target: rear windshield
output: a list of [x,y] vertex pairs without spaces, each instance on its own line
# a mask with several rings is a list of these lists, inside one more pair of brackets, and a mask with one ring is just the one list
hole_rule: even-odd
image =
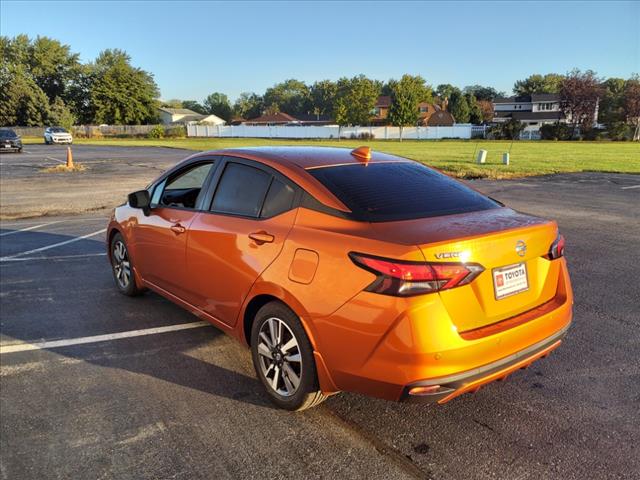
[[373,222],[415,219],[484,210],[499,207],[497,203],[454,180],[417,162],[400,162],[396,163],[371,163],[367,165],[357,164],[312,169],[307,171],[324,185],[361,219]]

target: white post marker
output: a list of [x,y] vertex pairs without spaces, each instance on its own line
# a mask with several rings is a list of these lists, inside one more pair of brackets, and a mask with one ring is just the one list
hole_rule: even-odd
[[487,151],[482,149],[481,148],[478,152],[476,161],[478,165],[479,164],[483,164],[486,163]]
[[503,164],[505,165],[509,165],[510,163],[510,154],[509,152],[505,152],[504,154],[503,152],[503,158],[502,156]]

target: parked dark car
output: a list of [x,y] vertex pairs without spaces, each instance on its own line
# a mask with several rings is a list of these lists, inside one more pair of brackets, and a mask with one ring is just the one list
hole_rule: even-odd
[[22,151],[22,141],[20,136],[16,132],[11,129],[5,128],[0,128],[0,151],[16,151],[20,154]]

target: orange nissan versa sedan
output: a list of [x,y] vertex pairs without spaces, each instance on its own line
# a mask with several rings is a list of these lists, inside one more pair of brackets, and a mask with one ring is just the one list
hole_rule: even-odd
[[148,287],[250,346],[256,373],[272,400],[283,409],[300,410],[320,403],[328,395],[344,389],[390,400],[444,402],[525,367],[558,347],[571,321],[573,297],[564,254],[564,240],[554,222],[519,213],[418,162],[368,149],[280,147],[221,150],[192,155],[159,177],[148,188],[129,195],[128,203],[116,208],[108,228],[108,251],[117,287],[124,295],[137,295]]

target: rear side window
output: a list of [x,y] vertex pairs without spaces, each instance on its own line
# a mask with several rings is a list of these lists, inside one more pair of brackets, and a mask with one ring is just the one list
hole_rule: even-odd
[[353,212],[358,219],[374,222],[413,219],[446,215],[498,208],[498,204],[460,183],[417,162],[400,162],[396,163],[371,163],[367,165],[358,164],[312,169],[307,171],[323,184]]
[[242,164],[234,163],[228,163],[221,177],[213,199],[211,210],[217,212],[235,214],[245,216],[258,217],[271,181],[271,175],[262,170]]
[[260,217],[267,218],[275,216],[290,210],[293,204],[295,194],[295,190],[290,186],[276,179],[274,179],[267,194]]

